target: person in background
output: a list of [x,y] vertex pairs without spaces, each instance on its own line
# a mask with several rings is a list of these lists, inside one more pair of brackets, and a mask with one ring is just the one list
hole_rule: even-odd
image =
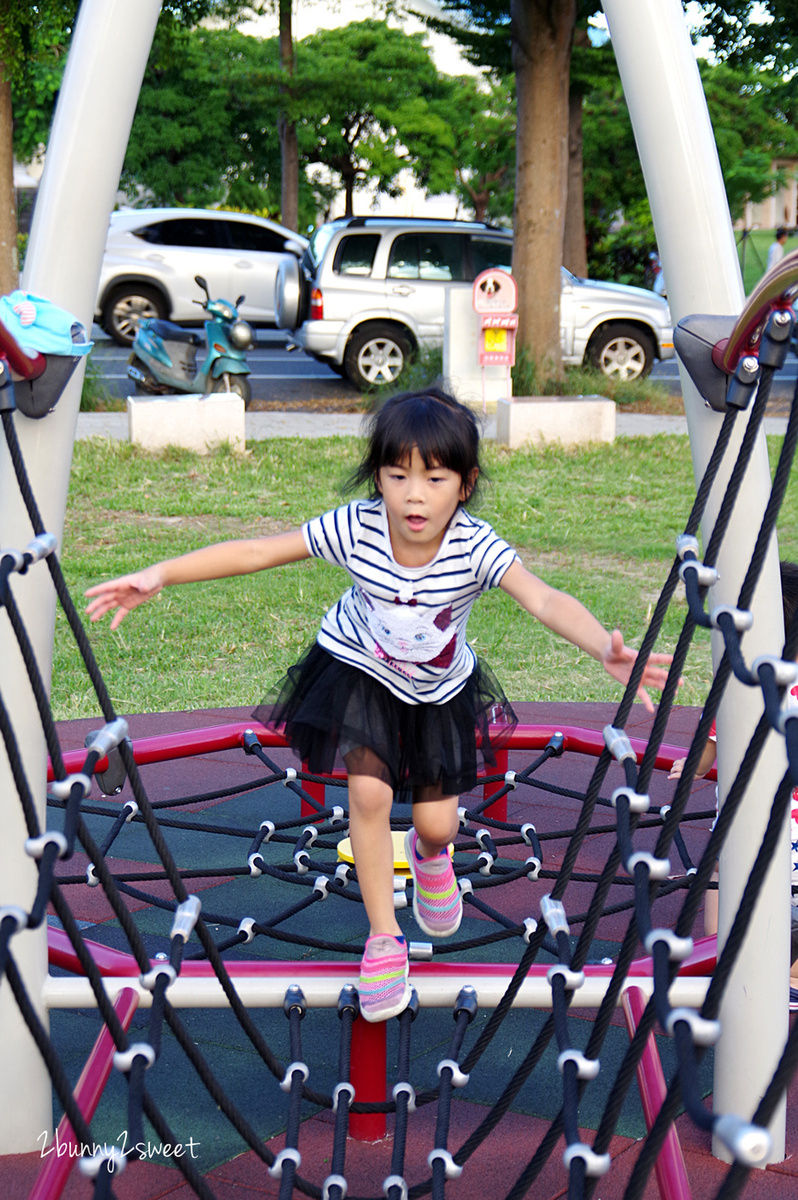
[[788,239],[789,235],[788,231],[781,226],[776,232],[775,239],[768,249],[766,272],[768,272],[780,262],[784,256],[785,252],[785,245]]

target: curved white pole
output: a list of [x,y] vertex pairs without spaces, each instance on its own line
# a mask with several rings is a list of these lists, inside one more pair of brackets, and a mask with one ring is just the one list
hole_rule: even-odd
[[[738,314],[743,292],[731,221],[712,128],[680,0],[603,0],[632,121],[652,211],[674,322],[691,313]],[[720,1012],[723,1034],[715,1052],[715,1110],[750,1118],[777,1063],[787,1038],[790,925],[790,862],[787,824]],[[782,741],[772,735],[720,860],[719,945],[725,942],[766,824],[770,803],[787,764]],[[710,602],[735,605],[771,487],[765,436],[760,434],[719,560],[720,579]],[[761,694],[732,682],[718,715],[720,797],[726,795],[762,710]],[[743,641],[747,662],[762,654],[780,654],[783,643],[778,554],[774,538],[752,606],[754,625]],[[723,418],[706,407],[684,370],[680,370],[696,480],[702,476]],[[771,1125],[773,1163],[784,1159],[786,1109],[781,1105]],[[716,484],[702,528],[705,546],[725,488],[727,475]],[[744,430],[739,428],[726,458],[732,461]],[[713,650],[716,666],[722,649],[715,641]],[[725,1149],[716,1143],[715,1154],[728,1159]]]
[[[82,0],[50,138],[26,259],[23,287],[70,310],[90,329],[107,229],[142,80],[160,8],[160,0]],[[52,1129],[51,1083],[5,983],[0,988],[0,1154],[32,1151],[42,1147],[42,1134]],[[46,528],[61,541],[73,447],[83,376],[80,366],[54,413],[36,422],[16,413],[15,422],[21,447]],[[26,674],[6,618],[0,619],[1,690],[10,713],[42,824],[45,828],[45,744]],[[27,833],[4,749],[0,743],[0,903],[30,908],[36,888],[35,863],[22,852]],[[55,602],[47,566],[38,563],[24,578],[14,577],[13,592],[24,617],[48,690],[51,676]],[[33,531],[20,499],[4,438],[0,442],[0,547],[24,549]],[[42,996],[47,973],[46,930],[17,933],[10,944],[30,994],[46,1022]]]

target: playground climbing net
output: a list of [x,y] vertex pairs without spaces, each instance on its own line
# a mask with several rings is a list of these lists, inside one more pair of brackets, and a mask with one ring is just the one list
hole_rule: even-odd
[[[334,1002],[340,1018],[338,1082],[328,1093],[316,1090],[303,1057],[302,1019],[309,1005],[291,961],[262,963],[262,975],[277,986],[287,1019],[290,1060],[286,1066],[264,1036],[244,986],[260,972],[250,949],[244,974],[235,953],[254,944],[345,955],[344,976],[359,948],[346,941],[285,931],[296,915],[322,903],[358,903],[356,871],[336,855],[347,825],[342,778],[321,779],[278,765],[268,751],[280,738],[257,726],[234,735],[237,746],[263,765],[262,778],[224,791],[151,802],[145,789],[126,723],[114,709],[61,571],[54,539],[44,528],[17,439],[8,371],[0,372],[0,413],[9,454],[34,535],[24,550],[0,549],[0,601],[28,675],[50,760],[49,827],[43,831],[12,718],[14,698],[0,694],[0,730],[28,834],[20,853],[34,858],[39,881],[32,905],[0,908],[0,973],[47,1067],[73,1143],[97,1149],[79,1161],[99,1197],[112,1195],[115,1176],[137,1156],[96,1144],[86,1106],[68,1081],[61,1051],[40,1017],[41,1001],[27,990],[14,948],[55,914],[55,962],[84,975],[111,1045],[114,1066],[126,1079],[129,1144],[146,1146],[145,1120],[163,1142],[178,1146],[188,1140],[168,1124],[148,1082],[157,1073],[166,1029],[186,1056],[197,1080],[288,1198],[296,1194],[340,1200],[347,1194],[346,1160],[349,1123],[364,1115],[393,1114],[391,1173],[372,1190],[392,1200],[429,1193],[439,1199],[505,1114],[553,1041],[561,1078],[560,1109],[508,1192],[507,1200],[528,1194],[561,1137],[571,1197],[589,1196],[611,1164],[609,1146],[626,1096],[655,1027],[674,1042],[677,1065],[627,1186],[626,1196],[639,1197],[681,1104],[697,1124],[725,1143],[734,1159],[717,1194],[725,1200],[738,1194],[748,1170],[768,1155],[767,1127],[798,1061],[796,1027],[751,1122],[704,1108],[698,1080],[698,1063],[719,1035],[718,1010],[798,780],[798,715],[782,708],[783,693],[796,677],[798,623],[793,622],[781,654],[747,665],[742,648],[752,598],[789,478],[798,432],[798,404],[794,403],[754,552],[735,606],[705,611],[706,596],[762,422],[774,373],[787,352],[783,321],[772,318],[760,347],[758,368],[731,377],[721,428],[624,697],[604,735],[587,788],[579,793],[541,778],[541,768],[560,757],[567,739],[550,732],[538,743],[539,755],[523,769],[486,776],[483,799],[465,798],[454,862],[465,901],[489,932],[435,949],[456,959],[479,985],[459,985],[451,1005],[455,1022],[435,1087],[417,1091],[410,1077],[411,1032],[420,1007],[418,992],[397,1023],[396,1080],[390,1101],[357,1099],[351,1050],[358,1014],[357,989],[345,982]],[[670,1004],[695,952],[690,931],[769,731],[785,738],[789,765],[773,799],[769,820],[731,930],[699,1006]],[[61,747],[14,585],[19,574],[47,569],[94,686],[105,725],[90,736],[76,768]],[[266,1074],[287,1096],[284,1148],[276,1155],[259,1136],[198,1047],[181,1014],[199,980],[213,980]],[[763,712],[699,862],[693,865],[682,831],[687,810],[695,769],[731,674],[763,695]],[[653,807],[649,794],[665,727],[695,629],[717,629],[725,647],[680,778],[668,805]],[[545,986],[549,1016],[534,1028],[519,1064],[477,1126],[454,1152],[449,1148],[453,1091],[466,1088],[474,1070],[489,1063],[491,1043],[532,979]],[[641,942],[654,986],[608,1092],[592,1145],[580,1140],[579,1106],[599,1074],[599,1056]],[[649,740],[638,753],[624,731],[646,657],[653,650],[668,604],[683,582],[689,607]],[[186,884],[214,873],[227,877],[270,878],[294,889],[299,898],[267,918],[205,912]],[[203,801],[217,800],[279,783],[302,802],[304,813],[239,829],[209,819]],[[127,946],[111,966],[84,936],[67,900],[70,886],[86,882],[103,890]],[[232,866],[181,869],[165,835],[181,805],[195,809],[180,829],[238,839],[247,848]],[[579,799],[576,827],[539,836],[534,824],[507,817],[506,800],[519,789]],[[319,1183],[303,1175],[300,1130],[303,1106],[334,1114],[328,1175]],[[427,1176],[409,1186],[405,1173],[408,1134],[415,1111],[437,1103],[435,1138]],[[699,559],[698,527],[741,412],[751,411],[703,559]],[[591,963],[601,920],[621,886],[628,892],[612,909],[629,911],[628,926],[614,962]],[[145,874],[112,869],[109,852],[123,853],[128,830],[145,830],[161,865]],[[128,1031],[133,1009],[107,987],[122,960],[131,990],[149,993],[147,1038],[131,1043]],[[598,812],[610,810],[613,845],[600,872],[579,871],[579,857]],[[154,956],[128,899],[173,913],[167,953]],[[526,888],[539,885],[537,918],[507,915],[485,899],[496,889]],[[568,1011],[590,979],[601,983],[590,1004],[597,1010],[585,1048],[576,1047]],[[472,953],[502,944],[518,947],[518,962],[479,973]],[[212,1187],[187,1154],[176,1154],[174,1162],[198,1197],[213,1197]],[[658,926],[653,909],[664,895],[682,896],[674,927]],[[568,887],[579,881],[592,889],[586,911],[567,914]],[[488,976],[499,988],[486,1021],[472,1024]],[[542,843],[557,836],[566,842],[559,867],[547,865]],[[89,799],[95,777],[106,795],[128,787],[125,803]],[[86,876],[66,873],[77,848],[89,859]],[[607,798],[600,793],[611,767],[624,779]],[[677,847],[685,873],[671,879],[670,846]],[[100,818],[108,829],[101,845],[94,834]],[[653,850],[643,848],[647,829],[657,834]],[[432,949],[420,943],[415,957],[431,959]],[[425,963],[416,975],[423,1003]],[[406,885],[399,884],[396,905],[406,903]]]

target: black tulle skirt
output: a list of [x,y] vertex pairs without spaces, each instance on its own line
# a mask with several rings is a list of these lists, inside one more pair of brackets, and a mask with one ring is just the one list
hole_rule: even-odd
[[480,661],[459,693],[444,704],[411,704],[403,702],[379,681],[364,672],[338,660],[314,643],[265,701],[254,710],[253,716],[267,726],[284,727],[287,740],[312,774],[329,774],[342,759],[349,774],[366,774],[382,779],[397,791],[439,785],[444,795],[458,795],[474,788],[480,766],[495,767],[495,751],[505,744],[518,720],[494,674]]

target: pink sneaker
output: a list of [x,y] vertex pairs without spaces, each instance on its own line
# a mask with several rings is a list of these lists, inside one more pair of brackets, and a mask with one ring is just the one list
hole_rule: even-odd
[[449,853],[446,849],[433,858],[420,859],[416,852],[417,832],[411,827],[405,838],[404,847],[407,861],[414,880],[413,907],[415,918],[421,929],[430,936],[443,937],[451,935],[459,928],[462,917],[462,901]]
[[411,996],[411,989],[408,979],[409,969],[407,948],[404,938],[378,934],[367,939],[360,969],[359,987],[360,1009],[362,1015],[368,1022],[381,1022],[399,1014],[406,1008]]

